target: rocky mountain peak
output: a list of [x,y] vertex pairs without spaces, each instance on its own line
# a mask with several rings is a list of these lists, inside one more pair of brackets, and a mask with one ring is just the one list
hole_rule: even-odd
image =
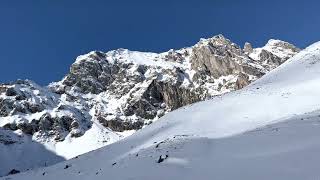
[[260,48],[254,48],[253,50],[248,56],[252,59],[256,61],[260,61],[262,66],[267,69],[270,70],[278,66],[284,62],[291,57],[300,52],[300,49],[289,43],[284,41],[272,39],[270,39],[266,44],[266,45]]
[[194,47],[210,46],[213,47],[225,47],[231,49],[239,49],[239,46],[223,36],[224,35],[220,34],[218,35],[217,35],[207,39],[202,38]]
[[0,127],[14,132],[18,131],[49,147],[70,146],[77,142],[89,143],[88,149],[75,153],[70,150],[56,151],[69,158],[116,141],[134,132],[155,121],[168,112],[186,105],[242,88],[246,86],[297,53],[299,49],[288,43],[276,40],[269,41],[263,48],[253,48],[247,43],[243,51],[238,45],[221,35],[210,38],[200,40],[195,46],[159,53],[131,51],[126,49],[113,50],[105,53],[100,51],[93,51],[87,54],[79,56],[71,66],[69,72],[61,81],[52,83],[47,87],[41,87],[30,81],[19,81],[9,84],[0,84]]
[[267,46],[280,47],[293,50],[294,51],[300,51],[300,49],[294,46],[294,45],[284,41],[276,39],[272,39],[268,40],[268,41],[266,45]]

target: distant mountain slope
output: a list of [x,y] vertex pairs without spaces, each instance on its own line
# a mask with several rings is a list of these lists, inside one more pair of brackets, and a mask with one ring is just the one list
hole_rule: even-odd
[[37,180],[42,179],[87,179],[111,179],[115,180],[132,179],[152,179],[156,180],[169,179],[199,179],[203,180],[210,179],[260,179],[264,180],[275,179],[289,179],[293,180],[308,179],[316,179],[320,174],[318,168],[320,144],[319,140],[320,132],[320,104],[317,99],[320,95],[320,46],[320,42],[312,45],[287,61],[282,65],[244,89],[190,105],[176,110],[167,114],[159,120],[129,137],[116,143],[65,162],[46,168],[41,168],[35,171],[31,171],[8,177],[12,180],[25,179]]
[[[8,84],[0,85],[0,126],[6,131],[11,131],[27,140],[2,146],[5,149],[24,149],[31,140],[53,153],[58,157],[69,159],[84,153],[115,142],[150,124],[169,112],[183,106],[242,88],[246,86],[274,68],[278,66],[301,50],[288,43],[278,40],[270,40],[264,47],[255,49],[247,42],[243,50],[237,45],[221,35],[206,39],[202,39],[194,46],[157,54],[153,53],[131,51],[124,49],[113,50],[106,53],[95,51],[78,57],[63,80],[51,84],[47,87],[41,87],[29,80],[21,80]],[[0,170],[0,175],[4,175],[12,169],[17,169],[21,171],[34,167],[53,164],[48,158],[40,159],[36,163],[29,161],[18,166],[12,165]],[[12,152],[12,156],[19,157],[34,158],[33,151]],[[11,154],[0,155],[0,163],[7,164],[5,160]]]

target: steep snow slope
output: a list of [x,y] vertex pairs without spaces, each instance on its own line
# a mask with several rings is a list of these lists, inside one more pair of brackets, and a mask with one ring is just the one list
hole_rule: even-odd
[[317,170],[319,159],[320,143],[318,139],[320,135],[320,105],[319,101],[320,93],[320,43],[315,43],[292,58],[281,66],[251,85],[241,90],[185,107],[179,109],[166,115],[158,121],[127,138],[111,145],[62,163],[49,167],[23,173],[14,176],[2,178],[19,179],[92,179],[163,179],[279,179],[316,179],[320,174]]

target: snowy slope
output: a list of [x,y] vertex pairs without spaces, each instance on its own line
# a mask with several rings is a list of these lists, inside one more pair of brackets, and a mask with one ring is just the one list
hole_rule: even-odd
[[290,59],[278,68],[246,88],[218,97],[181,108],[166,115],[156,122],[127,138],[111,145],[83,155],[74,159],[49,167],[23,173],[14,176],[2,178],[19,179],[88,179],[111,179],[115,180],[134,179],[243,179],[317,179],[320,174],[317,170],[319,159],[320,143],[318,139],[320,135],[320,105],[319,101],[320,93],[320,43],[316,43]]
[[62,157],[53,152],[47,150],[45,146],[32,140],[29,136],[21,134],[16,134],[8,130],[0,129],[0,160],[1,158],[0,165],[0,174],[6,174],[11,171],[13,167],[20,170],[26,170],[25,166],[26,167],[31,168],[35,168],[43,166],[48,166],[66,160]]

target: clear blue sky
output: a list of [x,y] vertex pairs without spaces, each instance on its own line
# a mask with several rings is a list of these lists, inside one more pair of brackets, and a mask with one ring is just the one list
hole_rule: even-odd
[[274,0],[156,0],[59,0],[31,0],[27,1],[9,0],[2,0],[0,6],[0,82],[7,82],[18,79],[31,79],[42,85],[59,80],[68,72],[70,66],[78,55],[86,53],[92,50],[99,50],[106,51],[122,47],[134,50],[159,52],[174,48],[179,48],[192,45],[202,37],[210,37],[220,33],[242,46],[246,40],[257,46],[262,46],[269,38],[276,38],[288,41],[300,47],[304,47],[313,42],[320,40],[320,1]]

